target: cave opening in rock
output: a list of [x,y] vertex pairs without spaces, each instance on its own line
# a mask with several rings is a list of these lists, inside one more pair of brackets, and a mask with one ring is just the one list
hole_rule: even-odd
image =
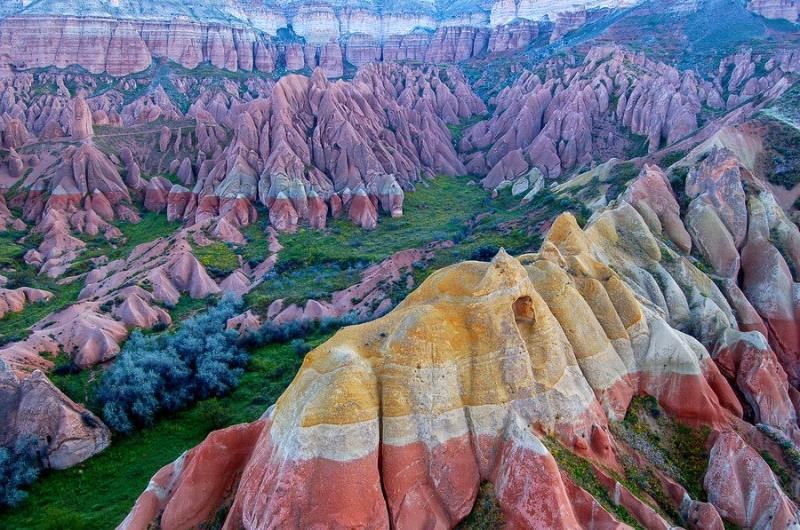
[[519,323],[525,323],[529,324],[535,322],[535,314],[531,297],[526,295],[515,300],[512,306],[515,316],[515,320]]

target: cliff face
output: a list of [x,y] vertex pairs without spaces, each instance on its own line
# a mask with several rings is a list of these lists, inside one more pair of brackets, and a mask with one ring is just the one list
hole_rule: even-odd
[[[160,23],[60,17],[37,18],[15,17],[0,20],[0,60],[19,70],[52,66],[63,68],[72,65],[78,65],[95,74],[106,72],[115,76],[123,76],[147,69],[157,59],[167,59],[192,70],[205,61],[228,71],[259,71],[270,73],[279,68],[296,71],[323,65],[328,77],[342,77],[344,59],[356,66],[376,60],[445,63],[458,62],[486,52],[518,49],[528,45],[531,39],[515,44],[489,47],[489,29],[463,26],[441,28],[432,33],[397,33],[381,41],[366,33],[354,33],[340,39],[302,45],[283,43],[251,29],[183,22]],[[43,24],[48,28],[47,34],[37,31]]]
[[748,9],[767,18],[780,19],[784,19],[796,23],[800,23],[800,3],[796,0],[751,0],[748,4]]
[[502,0],[487,2],[470,1],[457,3],[436,1],[402,2],[362,2],[355,4],[333,0],[327,0],[313,3],[294,1],[252,2],[241,0],[213,0],[199,4],[183,1],[158,2],[153,0],[92,0],[88,2],[44,0],[36,2],[14,0],[0,8],[0,16],[65,17],[116,19],[165,22],[182,21],[201,22],[238,27],[250,27],[271,36],[289,27],[308,43],[321,44],[355,33],[367,34],[381,41],[393,35],[406,35],[417,29],[428,31],[455,26],[490,27],[506,24],[516,19],[533,21],[548,18],[553,21],[558,14],[578,10],[606,8],[616,9],[635,4],[634,0],[593,0],[579,6],[567,0],[552,0],[545,2]]
[[[579,9],[568,2],[495,2],[489,11],[477,4],[461,4],[457,7],[422,2],[415,6],[383,4],[351,7],[334,2],[309,4],[293,2],[259,5],[232,0],[218,0],[197,6],[182,2],[161,3],[144,0],[105,1],[95,0],[86,3],[42,1],[29,4],[7,5],[0,13],[0,60],[21,69],[78,64],[93,73],[107,72],[118,77],[144,70],[156,59],[166,58],[191,69],[204,62],[232,71],[272,71],[285,65],[289,71],[316,67],[331,42],[340,47],[330,71],[331,77],[342,76],[341,55],[357,66],[371,60],[407,60],[431,62],[457,62],[488,51],[502,51],[526,47],[532,39],[523,37],[509,45],[508,31],[536,34],[537,22],[560,19],[558,36],[580,25],[588,9],[621,8],[628,4],[619,0],[594,2]],[[498,26],[500,46],[488,46],[489,35]],[[303,59],[299,61],[292,44],[295,40],[306,47]],[[287,33],[293,35],[293,39],[283,39]]]

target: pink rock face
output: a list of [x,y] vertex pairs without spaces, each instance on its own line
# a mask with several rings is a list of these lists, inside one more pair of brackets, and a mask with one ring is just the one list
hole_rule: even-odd
[[322,71],[327,78],[337,78],[343,76],[343,59],[342,50],[338,43],[334,42],[330,42],[320,48],[320,56],[319,65]]
[[182,160],[177,172],[177,176],[181,183],[185,186],[192,186],[195,181],[195,177],[194,172],[191,161],[188,157]]
[[271,225],[279,232],[292,232],[296,231],[299,217],[293,205],[286,195],[281,192],[275,199],[270,208],[269,212]]
[[583,26],[588,21],[587,10],[582,10],[563,12],[557,15],[554,28],[550,38],[550,43],[557,41],[570,32]]
[[502,181],[512,181],[521,176],[528,171],[529,167],[523,156],[521,150],[514,150],[505,155],[491,170],[486,177],[481,182],[483,186],[490,189],[495,189]]
[[762,423],[776,428],[795,441],[800,441],[800,431],[797,424],[798,415],[789,393],[795,390],[789,386],[787,376],[765,339],[760,333],[754,332],[743,334],[731,330],[726,332],[714,356],[716,363],[729,380],[733,381],[753,411],[755,423]]
[[79,96],[72,101],[72,106],[73,118],[71,126],[71,133],[72,137],[78,140],[83,140],[93,136],[93,117],[90,109],[83,97]]
[[135,530],[144,528],[163,511],[160,526],[165,530],[194,527],[210,519],[242,471],[252,452],[265,422],[258,421],[251,424],[240,425],[213,432],[198,446],[163,468],[153,477],[147,490],[137,500],[134,509],[119,526],[119,530]]
[[[140,328],[149,329],[153,327],[157,324],[161,324],[166,326],[170,325],[172,321],[170,316],[164,309],[150,304],[141,296],[134,292],[130,292],[124,295],[124,301],[114,309],[114,316],[120,320],[127,328]],[[144,295],[148,299],[151,297]]]
[[708,492],[709,500],[719,511],[724,518],[743,528],[765,529],[772,528],[790,528],[798,524],[798,509],[782,491],[769,466],[754,449],[747,445],[735,431],[723,431],[716,436],[711,452],[708,469],[704,478],[704,488]]
[[27,304],[32,303],[44,303],[50,300],[54,295],[47,291],[25,287],[14,289],[5,289],[0,286],[0,319],[9,313],[22,311]]
[[24,163],[19,155],[11,148],[8,157],[8,172],[10,177],[15,178],[20,177],[23,173],[24,167]]
[[225,242],[239,245],[243,245],[247,243],[247,241],[243,234],[230,222],[224,216],[217,221],[210,234],[215,238]]
[[622,197],[634,206],[654,233],[658,234],[663,231],[683,252],[688,253],[691,249],[692,242],[689,234],[686,230],[680,216],[680,208],[676,200],[666,176],[658,166],[646,164],[635,181],[628,188]]
[[7,119],[3,125],[2,131],[0,131],[0,135],[2,138],[2,146],[8,149],[17,149],[23,146],[29,139],[29,133],[24,123],[18,119]]
[[539,34],[539,27],[537,23],[525,20],[521,20],[495,27],[488,42],[488,50],[493,53],[500,53],[519,50],[528,46]]
[[784,256],[772,243],[770,228],[776,226],[774,210],[770,211],[767,205],[759,198],[751,197],[748,204],[749,210],[749,218],[747,240],[741,251],[742,269],[742,290],[752,305],[761,317],[768,331],[768,338],[773,349],[792,383],[796,385],[800,377],[800,301],[793,293],[795,289],[791,272]]
[[374,229],[377,225],[377,219],[378,215],[375,206],[369,198],[363,188],[359,188],[350,202],[348,214],[351,221],[355,224],[369,230]]
[[251,283],[248,277],[240,268],[234,271],[220,283],[220,288],[223,293],[230,293],[241,296],[250,291]]
[[252,312],[250,309],[244,313],[228,320],[226,324],[227,329],[232,329],[237,331],[241,334],[251,331],[256,331],[262,324],[260,317]]
[[[625,143],[616,135],[597,132],[621,128],[647,138],[648,149],[651,153],[681,140],[696,131],[703,105],[720,108],[720,96],[714,82],[703,80],[699,73],[689,70],[681,72],[668,65],[650,60],[641,54],[634,54],[621,48],[597,46],[589,51],[582,64],[575,64],[573,58],[551,60],[542,68],[546,74],[523,71],[511,85],[501,90],[492,100],[495,110],[490,118],[467,129],[458,146],[468,170],[482,176],[492,173],[491,183],[501,182],[508,173],[509,161],[504,158],[514,151],[521,150],[525,163],[541,170],[545,176],[554,178],[599,159],[625,156]],[[737,76],[763,91],[780,90],[793,66],[778,67],[773,74],[759,78],[755,73],[755,63],[751,69],[742,69]],[[737,85],[732,89],[741,102],[751,99],[753,91]],[[724,60],[720,65],[721,72],[727,72],[729,67]],[[496,41],[501,37],[501,27],[491,37]],[[735,244],[741,235],[740,231],[734,234]],[[515,160],[514,168],[523,165]],[[729,207],[733,196],[727,196]]]
[[346,59],[349,63],[359,67],[370,62],[379,61],[381,57],[381,53],[380,46],[376,40],[371,36],[363,34],[353,34],[346,41],[344,54]]
[[325,202],[317,193],[312,190],[308,197],[308,208],[307,213],[309,224],[312,228],[320,229],[325,228],[327,221],[328,206]]
[[395,218],[403,216],[403,210],[404,192],[401,186],[397,182],[394,175],[385,175],[375,179],[370,187],[369,194],[378,198],[382,210]]
[[152,62],[150,50],[147,45],[141,37],[134,24],[123,22],[115,26],[112,32],[107,51],[105,69],[107,73],[113,76],[124,76],[134,72],[138,72],[147,69]]
[[[192,206],[196,204],[196,196],[186,188],[177,184],[171,186],[167,196],[166,205],[166,212],[168,221],[176,221],[185,219],[193,213]],[[152,194],[152,201],[151,206],[156,206],[160,201],[160,196],[154,192]]]
[[305,65],[305,60],[302,48],[299,44],[289,44],[285,50],[285,62],[287,70],[292,71],[298,71],[303,69]]
[[[281,231],[291,231],[302,223],[321,228],[326,225],[327,209],[335,216],[344,211],[339,199],[345,199],[345,190],[364,189],[390,215],[401,216],[404,191],[424,176],[463,174],[465,170],[452,146],[448,123],[457,123],[485,110],[483,103],[471,90],[462,74],[455,68],[424,70],[399,65],[371,64],[362,67],[352,81],[328,82],[322,69],[316,69],[310,78],[294,75],[283,76],[270,90],[269,97],[215,111],[218,120],[234,124],[235,135],[220,154],[218,146],[209,149],[215,158],[205,161],[197,171],[194,189],[200,206],[208,203],[207,216],[224,215],[224,208],[233,200],[246,204],[257,199],[269,208],[271,224]],[[198,127],[197,134],[201,146],[207,142],[213,132]],[[242,227],[254,219],[238,220]],[[203,102],[210,113],[211,102]]]
[[717,275],[727,278],[735,278],[739,272],[740,264],[740,258],[735,241],[712,206],[702,200],[692,201],[686,216],[686,225],[697,249],[709,264]]
[[167,208],[168,204],[168,197],[173,185],[170,181],[160,176],[157,176],[150,179],[145,189],[144,207],[149,211],[160,212]]
[[171,131],[167,126],[162,126],[159,136],[159,148],[162,153],[166,151],[169,147],[172,135]]
[[800,3],[796,0],[750,0],[747,5],[748,9],[757,13],[767,18],[784,19],[796,23],[800,20]]
[[220,293],[220,288],[208,275],[205,269],[191,253],[183,253],[177,259],[169,268],[170,279],[176,288],[180,291],[187,292],[194,298],[204,298],[211,294],[216,294]]
[[38,371],[18,377],[0,360],[0,420],[4,427],[0,432],[0,445],[10,446],[19,438],[32,437],[43,447],[44,465],[54,469],[63,469],[76,464],[105,449],[110,441],[110,433],[95,415],[73,402],[53,385],[42,372]]
[[714,149],[697,169],[690,171],[686,183],[686,192],[689,197],[697,200],[701,200],[713,210],[722,222],[730,235],[736,248],[740,248],[744,241],[747,230],[747,209],[745,201],[745,195],[742,185],[742,176],[739,161],[733,153],[726,149]]

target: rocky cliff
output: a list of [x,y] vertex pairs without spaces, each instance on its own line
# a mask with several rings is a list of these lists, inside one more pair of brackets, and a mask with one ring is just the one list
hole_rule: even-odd
[[800,3],[795,0],[753,0],[748,3],[748,9],[767,18],[780,19],[784,19],[790,22],[796,23],[800,23]]

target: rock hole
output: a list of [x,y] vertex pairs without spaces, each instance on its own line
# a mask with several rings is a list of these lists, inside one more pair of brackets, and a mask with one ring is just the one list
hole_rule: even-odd
[[514,301],[512,308],[514,312],[516,321],[518,322],[531,323],[535,321],[535,314],[531,297],[529,296],[523,296]]

